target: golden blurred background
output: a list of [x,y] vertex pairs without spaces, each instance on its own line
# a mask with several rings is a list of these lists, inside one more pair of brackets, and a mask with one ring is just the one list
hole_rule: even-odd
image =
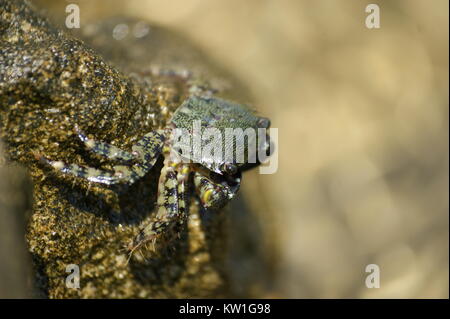
[[[257,208],[259,199],[264,198],[264,208],[272,218],[266,220],[273,231],[276,261],[275,283],[270,297],[305,298],[449,298],[448,141],[448,0],[422,1],[418,0],[376,1],[380,9],[380,29],[368,29],[365,24],[368,1],[322,0],[310,1],[286,0],[272,1],[250,0],[245,1],[173,0],[81,1],[60,1],[60,4],[79,3],[81,10],[81,20],[113,15],[135,16],[180,31],[241,79],[253,92],[259,112],[272,119],[272,127],[279,128],[279,169],[274,175],[248,174],[259,183],[257,193],[251,183],[243,183],[244,191]],[[367,289],[365,268],[369,263],[380,266],[380,288]]]

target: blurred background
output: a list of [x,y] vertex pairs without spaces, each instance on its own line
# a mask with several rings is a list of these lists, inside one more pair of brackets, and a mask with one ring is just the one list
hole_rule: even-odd
[[[367,1],[322,0],[312,1],[284,0],[276,1],[140,0],[57,1],[62,15],[67,3],[78,3],[81,10],[81,21],[113,15],[134,16],[180,31],[226,68],[239,77],[252,91],[257,109],[272,120],[272,127],[279,128],[279,168],[274,175],[258,175],[257,171],[251,172],[243,184],[244,197],[263,218],[261,222],[271,236],[266,240],[272,245],[275,280],[268,297],[301,298],[449,298],[448,143],[448,0],[419,1],[376,1],[380,9],[380,29],[369,29],[365,26]],[[374,263],[380,267],[380,288],[367,289],[365,267]]]

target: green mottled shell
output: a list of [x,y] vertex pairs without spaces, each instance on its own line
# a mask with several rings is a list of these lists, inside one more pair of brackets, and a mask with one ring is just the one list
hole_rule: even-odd
[[[221,133],[222,152],[224,156],[226,148],[233,148],[234,143],[237,143],[234,150],[244,155],[244,161],[236,162],[236,159],[231,161],[239,167],[242,166],[249,160],[249,145],[258,145],[257,131],[263,121],[244,105],[214,97],[194,96],[190,96],[182,104],[173,115],[171,122],[177,128],[187,129],[193,141],[198,133],[193,129],[195,121],[201,121],[201,131],[202,137],[206,129],[215,128]],[[219,162],[208,155],[202,154],[200,160],[200,164],[218,173],[221,173],[220,166],[225,160],[225,156],[222,157],[223,161]],[[255,133],[255,138],[249,138],[247,143],[240,143],[235,141],[243,140],[245,133],[241,134],[236,130],[236,136],[227,136],[226,132],[226,128],[237,129],[241,128],[244,133],[247,128],[253,129]],[[192,158],[192,154],[181,154],[185,158]],[[193,152],[199,151],[194,142],[193,145]],[[263,129],[268,127],[261,126]]]

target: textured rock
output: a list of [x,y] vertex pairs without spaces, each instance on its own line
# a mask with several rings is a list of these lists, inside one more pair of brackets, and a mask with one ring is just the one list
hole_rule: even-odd
[[[43,296],[54,298],[80,297],[87,298],[109,297],[116,298],[139,297],[212,297],[233,295],[228,279],[225,212],[210,214],[202,212],[196,200],[192,201],[188,230],[174,246],[151,259],[133,259],[127,264],[127,254],[123,248],[137,233],[140,225],[151,218],[156,197],[156,188],[161,161],[145,178],[131,186],[111,189],[59,174],[39,163],[33,155],[38,152],[52,159],[85,165],[108,167],[108,163],[88,153],[74,135],[75,124],[89,135],[127,149],[145,133],[164,126],[167,115],[176,108],[188,93],[188,81],[215,89],[221,97],[239,98],[246,102],[245,91],[233,86],[230,76],[210,65],[201,53],[172,32],[137,21],[118,18],[84,27],[81,36],[95,51],[83,42],[54,27],[25,2],[0,0],[0,136],[4,142],[8,161],[20,163],[27,167],[33,181],[34,197],[33,209],[26,235],[34,266],[37,287]],[[81,273],[80,289],[66,288],[66,267],[70,264],[79,265]],[[111,36],[115,26],[121,23],[126,24],[132,30],[141,30],[119,40]],[[245,294],[245,287],[240,287],[240,292]]]

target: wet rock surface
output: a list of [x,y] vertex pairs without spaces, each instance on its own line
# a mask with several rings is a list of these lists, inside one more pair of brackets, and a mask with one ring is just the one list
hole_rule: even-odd
[[[75,37],[54,27],[26,2],[0,0],[0,136],[5,145],[6,161],[26,166],[31,177],[34,196],[32,214],[27,228],[26,237],[33,262],[38,297],[63,298],[72,297],[95,298],[103,297],[124,298],[208,297],[231,296],[233,290],[228,283],[229,270],[226,265],[226,212],[204,212],[192,196],[188,226],[181,239],[152,258],[134,258],[127,262],[127,251],[123,248],[137,233],[141,225],[151,219],[156,198],[156,188],[162,161],[144,178],[131,186],[109,188],[60,174],[36,161],[35,154],[42,154],[51,159],[84,165],[108,168],[111,163],[89,154],[77,138],[74,130],[75,124],[91,137],[128,149],[145,133],[163,126],[168,117],[186,97],[192,83],[215,90],[220,96],[248,101],[244,90],[233,87],[231,77],[206,62],[206,58],[193,47],[171,32],[139,21],[117,18],[87,26]],[[65,282],[68,275],[66,267],[72,264],[80,266],[80,289],[67,288]],[[114,27],[123,23],[132,31],[127,35],[114,39]]]

